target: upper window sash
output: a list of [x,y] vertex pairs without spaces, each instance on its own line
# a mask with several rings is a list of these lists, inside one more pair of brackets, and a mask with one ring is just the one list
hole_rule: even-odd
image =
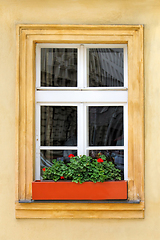
[[[90,90],[120,90],[127,90],[128,86],[128,71],[127,50],[127,44],[36,44],[36,89],[39,90],[58,90],[56,89],[63,90],[79,90],[83,89]],[[42,48],[63,49],[77,49],[77,87],[48,87],[41,86],[41,49],[44,49]],[[88,77],[89,69],[89,55],[88,53],[89,49],[116,49],[120,48],[123,49],[123,63],[124,67],[123,72],[124,83],[122,87],[121,86],[109,87],[89,87],[89,81]]]

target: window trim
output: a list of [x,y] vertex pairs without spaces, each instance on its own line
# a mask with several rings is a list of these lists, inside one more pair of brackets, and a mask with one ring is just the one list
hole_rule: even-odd
[[[16,93],[16,107],[17,111],[16,118],[16,205],[16,217],[19,218],[144,218],[144,94],[143,71],[143,25],[90,25],[27,25],[17,25],[17,70]],[[19,203],[19,200],[30,200],[32,195],[31,185],[34,178],[35,142],[35,129],[34,125],[35,119],[35,53],[36,43],[81,43],[85,44],[92,43],[111,44],[115,43],[128,45],[128,140],[128,200],[140,200],[140,204],[130,203],[62,203]]]

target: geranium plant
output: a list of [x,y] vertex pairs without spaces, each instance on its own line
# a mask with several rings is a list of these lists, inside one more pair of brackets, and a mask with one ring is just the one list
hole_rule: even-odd
[[121,170],[117,169],[114,164],[110,161],[107,160],[105,155],[99,155],[99,159],[93,159],[92,157],[84,155],[79,157],[80,156],[75,156],[71,154],[67,157],[71,158],[69,163],[64,163],[63,161],[59,161],[55,159],[53,161],[52,160],[53,164],[52,166],[47,168],[43,168],[43,180],[52,180],[56,181],[61,180],[71,180],[76,183],[81,183],[91,181],[95,183],[98,182],[103,182],[109,180],[121,180],[121,173],[120,175]]

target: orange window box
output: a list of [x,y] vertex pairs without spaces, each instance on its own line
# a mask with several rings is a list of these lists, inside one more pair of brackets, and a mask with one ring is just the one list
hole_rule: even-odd
[[122,199],[127,199],[127,181],[107,181],[102,183],[100,182],[96,183],[90,182],[85,182],[81,184],[80,183],[76,183],[69,181],[60,181],[56,182],[52,181],[41,181],[37,180],[37,181],[32,182],[32,200],[101,200]]

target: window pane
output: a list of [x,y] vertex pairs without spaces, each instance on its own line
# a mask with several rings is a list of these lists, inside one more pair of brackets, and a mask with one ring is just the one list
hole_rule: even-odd
[[123,68],[124,63],[123,48],[94,48],[92,49],[88,49],[89,53],[88,55],[89,57],[89,71],[88,75],[89,81],[89,87],[116,87],[120,86],[120,87],[124,86],[124,66]]
[[116,168],[120,169],[121,171],[121,177],[123,181],[124,177],[124,150],[90,150],[89,152],[89,156],[91,156],[93,158],[99,158],[99,153],[105,155],[107,160],[110,161],[111,161],[115,164]]
[[77,107],[75,106],[41,106],[41,146],[76,146],[77,144]]
[[61,48],[42,48],[41,51],[41,86],[44,87],[77,87],[77,49]]
[[121,106],[90,106],[89,109],[89,146],[123,146],[124,144],[124,140],[123,119],[123,107]]
[[51,167],[52,165],[52,161],[53,159],[57,159],[58,161],[62,161],[69,162],[70,158],[68,158],[69,154],[75,154],[73,155],[77,156],[77,150],[41,150],[40,155],[41,171],[41,177],[42,175],[42,168],[47,167]]

